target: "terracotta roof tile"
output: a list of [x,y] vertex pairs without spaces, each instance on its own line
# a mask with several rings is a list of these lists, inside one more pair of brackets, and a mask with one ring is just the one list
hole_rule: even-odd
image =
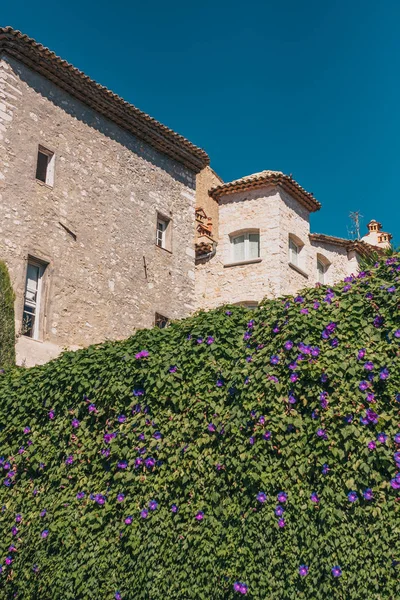
[[161,152],[183,164],[195,172],[199,172],[203,168],[209,164],[209,158],[206,152],[194,145],[186,139],[129,103],[103,86],[97,83],[82,72],[33,39],[10,27],[0,28],[0,54],[5,53],[17,59],[33,70],[39,73],[81,101]]
[[259,188],[268,185],[279,185],[306,208],[312,213],[320,209],[321,205],[314,197],[312,193],[308,192],[302,187],[291,177],[279,171],[264,170],[260,172],[220,185],[210,190],[210,196],[217,200],[223,196],[234,193]]

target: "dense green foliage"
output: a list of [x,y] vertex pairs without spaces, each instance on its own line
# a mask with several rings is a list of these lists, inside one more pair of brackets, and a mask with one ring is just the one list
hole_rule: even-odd
[[15,365],[15,335],[14,312],[14,295],[8,271],[6,265],[0,260],[0,368],[9,367]]
[[[0,599],[49,600],[110,599],[137,600],[215,600],[247,597],[262,600],[317,600],[336,599],[397,600],[400,596],[399,490],[398,479],[400,406],[398,257],[394,256],[367,273],[332,288],[309,289],[300,297],[267,301],[256,312],[234,307],[220,309],[178,322],[165,330],[141,331],[125,342],[109,343],[65,355],[45,366],[0,376],[0,454],[4,456],[1,486]],[[338,565],[343,575],[335,577],[330,569]],[[308,575],[299,575],[299,565],[308,566]],[[235,592],[234,584],[238,581],[247,585]]]

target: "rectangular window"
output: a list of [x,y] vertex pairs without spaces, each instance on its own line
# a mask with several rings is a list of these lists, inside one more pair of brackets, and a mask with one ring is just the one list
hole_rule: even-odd
[[161,329],[166,327],[169,323],[169,319],[166,317],[158,313],[155,313],[155,326],[159,327]]
[[171,221],[168,219],[160,215],[157,215],[156,240],[156,245],[161,248],[171,251],[172,250],[171,245],[171,233],[170,229],[171,229],[170,225]]
[[289,262],[294,265],[298,267],[298,262],[299,248],[291,238],[289,238]]
[[54,153],[39,145],[38,151],[36,171],[36,179],[52,187],[54,183],[54,165],[55,157]]
[[317,266],[318,282],[322,284],[326,283],[325,282],[325,276],[327,268],[326,265],[319,260],[317,260]]
[[232,252],[232,258],[233,262],[240,262],[254,259],[259,258],[260,254],[260,238],[259,233],[245,233],[231,238]]
[[22,333],[24,335],[35,339],[39,339],[39,317],[42,283],[42,278],[44,270],[44,265],[31,259],[29,259],[27,267],[27,274],[25,287],[24,308],[23,312]]

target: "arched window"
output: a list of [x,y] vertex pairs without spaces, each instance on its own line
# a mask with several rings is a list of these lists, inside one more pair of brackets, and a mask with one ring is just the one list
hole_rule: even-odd
[[236,262],[249,261],[259,258],[260,254],[260,235],[258,230],[252,230],[248,231],[242,232],[230,236],[231,252],[231,259],[235,264]]
[[317,254],[317,281],[322,284],[325,284],[326,282],[327,277],[326,277],[328,269],[329,269],[330,263],[327,258],[320,254]]
[[288,258],[290,264],[296,267],[301,267],[301,259],[300,255],[304,244],[298,237],[293,234],[289,234],[288,247]]

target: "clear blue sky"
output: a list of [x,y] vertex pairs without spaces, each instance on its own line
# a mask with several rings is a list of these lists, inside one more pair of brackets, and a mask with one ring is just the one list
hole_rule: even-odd
[[43,4],[26,0],[1,3],[1,25],[10,25],[35,38],[93,78],[206,150],[211,158],[211,165],[225,181],[265,169],[281,170],[288,173],[322,202],[322,210],[312,216],[312,231],[347,237],[349,210],[360,210],[364,216],[363,227],[372,217],[382,222],[385,230],[393,232],[396,244],[400,243],[400,206],[398,185],[400,160],[400,1],[336,0],[269,0],[249,1],[223,0],[183,1],[73,0]]

